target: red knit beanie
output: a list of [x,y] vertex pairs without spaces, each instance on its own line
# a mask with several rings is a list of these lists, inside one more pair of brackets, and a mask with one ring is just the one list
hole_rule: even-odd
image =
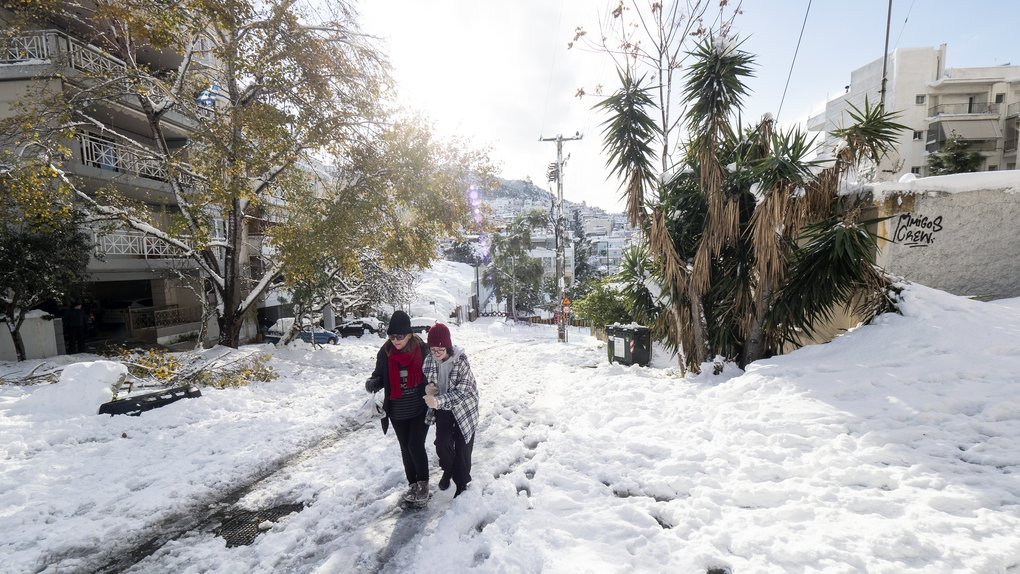
[[430,348],[437,347],[442,347],[448,349],[452,349],[453,345],[452,344],[450,331],[446,325],[442,323],[436,323],[428,331],[427,343]]

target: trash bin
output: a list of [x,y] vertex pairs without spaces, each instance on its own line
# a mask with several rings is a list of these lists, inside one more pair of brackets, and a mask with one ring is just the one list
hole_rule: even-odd
[[633,365],[648,366],[651,353],[651,342],[650,329],[636,324],[622,325],[606,325],[608,359],[611,363],[616,362],[625,365]]

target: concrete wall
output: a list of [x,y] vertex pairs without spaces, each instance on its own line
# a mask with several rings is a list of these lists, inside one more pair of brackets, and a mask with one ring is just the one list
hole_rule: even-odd
[[[876,262],[893,275],[958,295],[990,300],[1020,296],[1020,234],[1016,232],[1020,214],[1020,171],[967,174],[919,179],[909,185],[915,189],[886,190],[877,204],[880,216],[893,216],[879,225],[879,235],[890,240],[881,242]],[[1015,180],[1015,186],[1002,185],[1010,176]]]

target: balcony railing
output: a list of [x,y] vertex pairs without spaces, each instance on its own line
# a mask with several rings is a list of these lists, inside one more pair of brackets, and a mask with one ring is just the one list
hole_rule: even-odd
[[142,257],[146,259],[157,259],[180,258],[184,257],[179,249],[155,237],[149,236],[140,232],[128,231],[116,231],[111,233],[95,234],[96,253],[103,256],[127,256]]
[[1007,114],[1006,112],[1007,117],[1016,115],[1020,115],[1020,102],[1015,102],[1007,106]]
[[1016,136],[1013,137],[1004,141],[1004,145],[1003,150],[1004,152],[1008,152],[1017,151],[1017,146],[1018,140]]
[[940,115],[991,114],[998,114],[1000,109],[1001,104],[991,103],[953,103],[951,104],[940,104],[929,107],[928,116],[933,117]]
[[136,152],[121,144],[116,143],[109,139],[87,132],[83,132],[78,135],[82,156],[82,163],[86,165],[104,170],[126,173],[154,180],[167,181],[166,172],[160,162],[151,158],[140,157]]
[[[32,63],[42,61],[50,61],[53,56],[61,52],[67,55],[68,64],[71,68],[82,72],[107,78],[120,76],[126,80],[128,68],[123,61],[93,45],[82,42],[64,33],[54,30],[42,30],[8,38],[3,43],[3,47],[0,51],[0,64]],[[152,77],[144,74],[139,76],[139,81],[145,93],[155,93],[156,83]]]
[[5,39],[0,55],[0,64],[11,64],[35,61],[45,61],[49,59],[49,53],[46,34],[41,32],[20,36],[16,36]]
[[128,310],[129,316],[129,327],[131,331],[143,329],[162,328],[192,323],[200,322],[202,318],[202,306],[182,307],[174,305],[163,307],[154,307],[132,308]]

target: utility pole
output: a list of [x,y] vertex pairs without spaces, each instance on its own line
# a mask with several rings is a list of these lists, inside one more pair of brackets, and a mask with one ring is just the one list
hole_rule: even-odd
[[883,55],[883,66],[880,91],[880,104],[884,110],[886,94],[887,74],[888,48],[892,8],[892,0],[888,0],[888,4],[887,17],[884,48]]
[[557,160],[554,168],[549,175],[554,176],[557,184],[555,237],[556,241],[556,269],[558,308],[558,342],[567,342],[566,320],[564,311],[566,303],[564,270],[565,266],[564,246],[565,240],[565,223],[562,206],[563,198],[563,167],[564,163],[562,151],[563,142],[579,140],[584,136],[579,132],[575,132],[575,136],[564,138],[561,134],[553,138],[544,138],[540,136],[539,141],[555,141],[557,146]]

